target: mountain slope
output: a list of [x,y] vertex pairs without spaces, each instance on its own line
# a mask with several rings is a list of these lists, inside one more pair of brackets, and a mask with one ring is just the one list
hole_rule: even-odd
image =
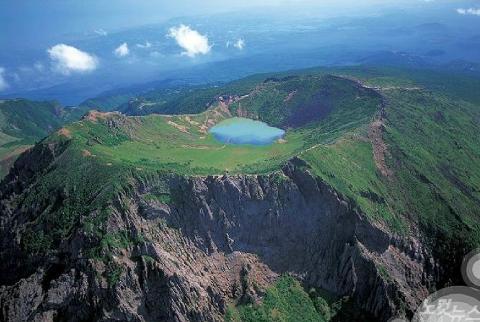
[[12,100],[4,100],[0,101],[0,179],[6,174],[18,155],[49,134],[56,129],[60,128],[64,124],[69,121],[80,117],[81,112],[70,109],[65,109],[55,102],[38,102],[21,99],[16,99]]
[[[448,85],[443,94],[433,87],[427,87],[428,76],[401,72],[358,69],[339,69],[331,73],[303,71],[274,77],[256,76],[237,83],[249,91],[214,95],[208,109],[198,114],[130,117],[117,113],[91,112],[80,121],[64,127],[21,156],[0,187],[1,253],[1,319],[116,320],[154,321],[159,320],[249,320],[252,316],[272,320],[279,316],[288,319],[301,309],[306,318],[385,321],[394,315],[410,315],[431,290],[460,282],[460,262],[464,254],[480,244],[479,222],[480,208],[480,148],[474,134],[479,131],[480,109],[475,93],[460,101],[461,89]],[[225,145],[214,140],[207,130],[218,122],[234,115],[259,119],[287,130],[285,140],[265,147]],[[282,273],[298,279],[309,293],[304,291]],[[279,289],[288,290],[292,298],[277,294]],[[474,86],[474,81],[464,77],[464,83]]]

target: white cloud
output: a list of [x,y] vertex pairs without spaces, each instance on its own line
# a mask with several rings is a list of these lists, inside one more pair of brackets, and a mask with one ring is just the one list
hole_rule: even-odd
[[246,44],[244,40],[245,39],[239,38],[237,41],[233,41],[233,42],[229,40],[226,43],[226,47],[229,48],[232,46],[240,50],[242,50],[244,49]]
[[152,47],[152,44],[148,41],[146,41],[145,44],[136,44],[137,47],[140,48],[144,49]]
[[477,8],[459,8],[456,10],[458,14],[465,15],[473,15],[480,16],[480,8],[476,9]]
[[99,29],[94,30],[94,34],[95,33],[101,36],[107,36],[108,34],[108,32],[101,28]]
[[94,70],[98,67],[98,62],[97,58],[90,54],[82,51],[72,46],[64,44],[58,44],[47,50],[56,70],[68,76],[72,72],[89,72]]
[[240,50],[243,50],[245,46],[245,41],[243,39],[239,39],[234,43],[234,47]]
[[174,38],[179,46],[184,49],[183,55],[186,55],[190,57],[194,57],[197,55],[202,54],[204,55],[209,53],[212,47],[209,43],[208,37],[199,33],[198,31],[192,29],[188,26],[182,24],[181,26],[169,28],[169,32],[168,37]]
[[0,67],[0,91],[7,90],[5,89],[9,88],[9,84],[7,82],[4,76],[5,72],[5,69],[2,67]]
[[118,57],[123,57],[129,55],[130,51],[129,52],[128,44],[126,43],[124,43],[122,44],[114,50],[114,54]]

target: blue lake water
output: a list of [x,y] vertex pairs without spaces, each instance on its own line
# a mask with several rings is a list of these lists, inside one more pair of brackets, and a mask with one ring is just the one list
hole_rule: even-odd
[[284,130],[270,126],[263,122],[245,118],[235,117],[220,122],[209,131],[216,139],[224,143],[235,144],[268,145],[283,137],[285,133]]

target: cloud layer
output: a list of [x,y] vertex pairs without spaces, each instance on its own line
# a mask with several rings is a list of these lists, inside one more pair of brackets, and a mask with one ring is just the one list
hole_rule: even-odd
[[226,43],[226,47],[229,48],[233,46],[233,47],[237,49],[242,50],[244,49],[246,44],[245,43],[244,39],[240,38],[239,39],[235,41],[230,41],[229,39]]
[[152,47],[152,44],[148,41],[147,41],[143,44],[141,44],[139,43],[135,45],[139,48],[140,48],[144,49]]
[[192,29],[188,26],[182,24],[181,26],[175,27],[170,28],[168,36],[176,40],[177,44],[185,51],[181,53],[190,57],[194,57],[201,54],[204,55],[209,53],[212,47],[209,43],[208,37],[199,33],[198,31]]
[[456,12],[462,15],[473,15],[480,16],[480,7],[479,9],[473,8],[458,8]]
[[114,54],[118,57],[124,57],[128,55],[129,55],[130,51],[129,52],[128,44],[126,43],[124,43],[122,44],[114,50]]
[[243,49],[245,46],[245,41],[243,39],[239,39],[234,43],[234,47],[240,50],[244,50]]
[[5,79],[4,75],[5,73],[5,69],[2,67],[0,67],[0,91],[6,90],[9,86],[9,85]]
[[105,30],[101,28],[99,29],[94,30],[94,34],[95,33],[98,35],[103,36],[107,36],[108,34],[109,33]]
[[47,50],[55,69],[63,74],[68,75],[73,72],[80,72],[80,73],[93,71],[97,68],[98,62],[96,58],[88,53],[80,50],[72,46],[64,44],[58,44]]

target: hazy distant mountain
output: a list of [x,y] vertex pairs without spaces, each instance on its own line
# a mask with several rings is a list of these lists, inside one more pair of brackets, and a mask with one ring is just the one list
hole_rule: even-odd
[[[0,55],[10,86],[4,95],[37,99],[57,99],[67,105],[76,105],[85,100],[105,92],[138,84],[169,79],[197,84],[232,80],[255,73],[302,68],[320,65],[350,65],[360,59],[368,60],[379,53],[404,53],[412,57],[419,56],[429,64],[441,64],[454,60],[462,59],[480,63],[479,44],[474,40],[480,27],[480,22],[469,17],[458,18],[454,9],[444,9],[436,16],[416,10],[388,11],[364,17],[339,17],[335,18],[287,15],[274,11],[254,12],[247,15],[243,12],[217,15],[175,18],[161,23],[129,28],[101,33],[74,34],[58,41],[82,50],[98,58],[98,66],[93,72],[67,75],[56,73],[46,51],[52,44],[39,46],[26,51],[8,52]],[[183,50],[169,34],[171,28],[183,25],[208,38],[210,49],[208,54],[192,57],[182,54]],[[128,44],[128,55],[119,58],[113,51],[122,43]],[[387,58],[394,65],[400,56]],[[241,49],[234,46],[240,39],[242,43]],[[431,55],[425,54],[441,51],[443,55]],[[407,65],[417,65],[422,62],[408,62]],[[405,56],[400,63],[405,66]]]

